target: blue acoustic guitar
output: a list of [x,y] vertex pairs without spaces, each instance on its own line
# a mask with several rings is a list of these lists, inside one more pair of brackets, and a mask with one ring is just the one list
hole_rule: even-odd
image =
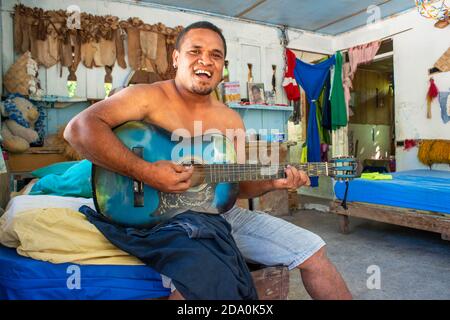
[[[126,226],[145,227],[153,226],[183,212],[190,210],[204,213],[219,214],[231,209],[235,202],[238,194],[238,182],[243,181],[255,181],[281,178],[285,176],[284,170],[287,164],[272,165],[252,164],[236,164],[236,154],[233,143],[223,135],[217,134],[211,134],[187,139],[175,136],[163,129],[143,122],[131,121],[118,127],[113,130],[120,141],[138,156],[149,162],[155,162],[161,160],[169,160],[177,163],[195,166],[192,178],[192,187],[184,193],[164,193],[140,182],[101,167],[93,165],[92,178],[94,201],[97,211],[112,221]],[[356,166],[353,158],[338,158],[329,163],[316,163],[290,164],[297,168],[303,170],[310,176],[326,175],[339,179],[351,179],[355,176]]]

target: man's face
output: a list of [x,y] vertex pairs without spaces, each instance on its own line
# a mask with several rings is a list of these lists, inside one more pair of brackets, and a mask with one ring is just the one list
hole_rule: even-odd
[[176,77],[179,83],[183,85],[187,90],[200,95],[208,95],[212,92],[222,79],[222,75],[224,64],[224,45],[219,35],[213,31],[206,29],[192,29],[185,35],[180,47],[180,51],[175,50],[173,54],[173,60],[178,69]]

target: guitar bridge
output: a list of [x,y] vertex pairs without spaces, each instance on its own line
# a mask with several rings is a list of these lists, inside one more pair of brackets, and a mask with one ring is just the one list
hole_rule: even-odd
[[[133,185],[134,203],[134,207],[144,207],[144,186],[143,182],[135,180],[133,180]],[[143,147],[132,147],[132,152],[136,155],[141,158],[143,157]]]

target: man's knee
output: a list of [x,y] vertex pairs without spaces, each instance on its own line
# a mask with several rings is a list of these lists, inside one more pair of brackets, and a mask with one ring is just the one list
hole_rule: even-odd
[[317,268],[324,263],[326,263],[328,260],[326,252],[326,248],[327,247],[323,246],[311,256],[298,266],[299,269],[304,270],[313,269]]

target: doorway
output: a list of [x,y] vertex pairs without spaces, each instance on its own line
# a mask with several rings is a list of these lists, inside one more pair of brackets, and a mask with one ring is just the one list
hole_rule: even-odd
[[361,164],[363,172],[391,172],[395,171],[395,128],[394,73],[393,62],[392,41],[390,40],[383,43],[376,57],[370,64],[358,66],[357,71],[353,80],[353,91],[351,92],[350,109],[350,113],[348,129],[349,153],[355,157]]

